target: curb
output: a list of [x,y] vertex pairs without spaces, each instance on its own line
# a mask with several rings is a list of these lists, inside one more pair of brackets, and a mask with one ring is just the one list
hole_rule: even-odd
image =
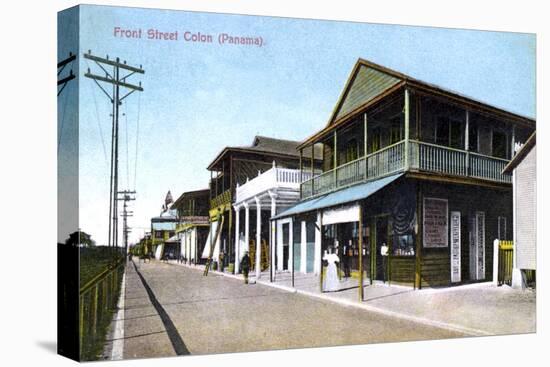
[[122,282],[119,301],[117,306],[118,310],[116,315],[114,328],[113,339],[113,345],[111,355],[111,360],[123,360],[124,338],[124,317],[125,297],[126,295],[125,290],[126,276],[126,272],[124,272]]

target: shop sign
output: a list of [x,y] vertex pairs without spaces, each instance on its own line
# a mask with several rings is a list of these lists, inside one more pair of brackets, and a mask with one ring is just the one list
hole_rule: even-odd
[[424,197],[423,214],[423,243],[425,248],[441,248],[448,247],[448,202],[446,199],[432,198]]
[[451,282],[455,283],[461,281],[461,213],[457,211],[453,211],[451,214]]

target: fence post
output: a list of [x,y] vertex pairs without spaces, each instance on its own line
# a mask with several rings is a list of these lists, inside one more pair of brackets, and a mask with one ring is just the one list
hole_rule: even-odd
[[493,252],[493,284],[497,286],[498,286],[498,282],[499,264],[499,242],[501,242],[497,239],[494,239],[493,244],[494,249]]

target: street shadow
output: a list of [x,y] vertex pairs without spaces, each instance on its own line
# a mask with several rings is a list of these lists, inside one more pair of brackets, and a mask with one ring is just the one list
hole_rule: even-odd
[[36,341],[36,345],[49,352],[55,354],[57,354],[57,342],[55,341]]
[[161,319],[165,328],[167,334],[170,340],[174,350],[177,355],[189,355],[190,353],[173,322],[164,308],[160,303],[156,297],[154,293],[140,272],[135,263],[133,262],[134,268],[142,283],[149,297],[151,302]]

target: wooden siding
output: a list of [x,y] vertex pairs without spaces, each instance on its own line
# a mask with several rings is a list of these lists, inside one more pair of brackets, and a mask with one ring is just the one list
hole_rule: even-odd
[[447,286],[450,282],[450,263],[448,249],[440,251],[432,251],[424,253],[421,262],[421,287]]
[[361,105],[366,103],[395,85],[401,81],[401,80],[388,74],[379,71],[362,65],[357,72],[350,87],[341,103],[334,120],[337,120],[342,117],[358,108]]
[[410,285],[414,283],[415,269],[415,256],[409,257],[390,257],[390,282],[407,283]]
[[517,264],[518,268],[523,269],[536,269],[536,170],[536,145],[518,166],[515,171],[516,179],[516,185],[515,189],[516,203],[515,214],[517,219],[516,226]]

